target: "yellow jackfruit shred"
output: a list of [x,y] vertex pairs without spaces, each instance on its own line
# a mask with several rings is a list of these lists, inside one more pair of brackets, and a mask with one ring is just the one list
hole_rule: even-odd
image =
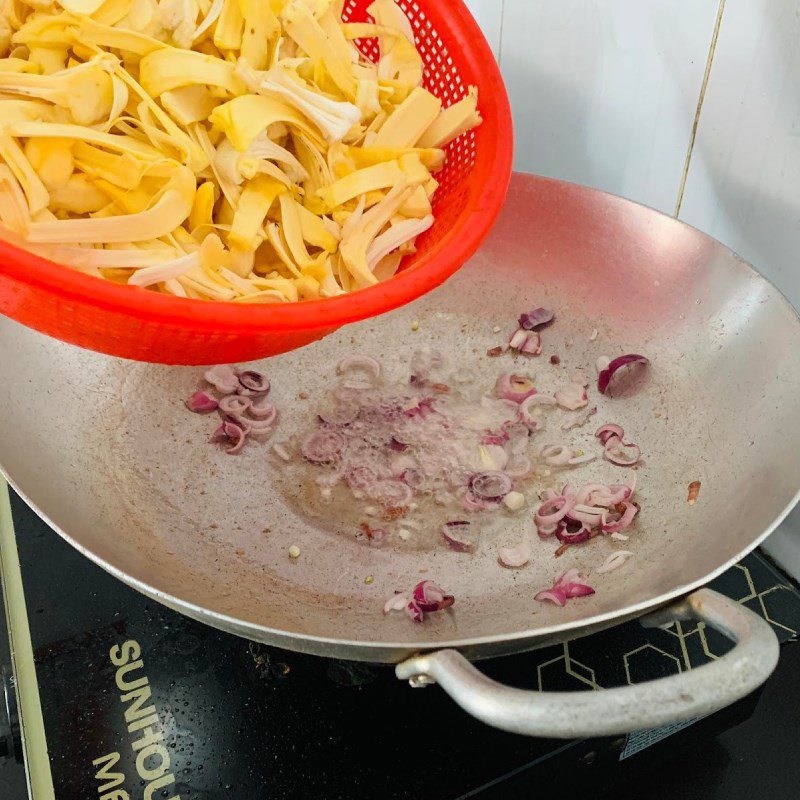
[[280,34],[280,23],[268,4],[265,0],[239,0],[240,8],[244,23],[241,44],[241,57],[253,70],[262,70],[267,68],[270,62],[270,52],[275,46]]
[[106,206],[109,199],[87,175],[83,174],[71,175],[66,183],[50,190],[49,206],[51,210],[60,211],[65,211],[75,214],[86,214],[97,211]]
[[51,191],[64,186],[72,175],[74,168],[74,161],[72,151],[73,146],[71,142],[64,140],[39,138],[31,138],[26,141],[24,147],[24,153],[29,162],[47,188]]
[[224,89],[234,95],[244,94],[245,85],[235,72],[235,66],[229,62],[197,52],[172,48],[166,48],[149,53],[140,61],[139,69],[141,86],[150,96],[158,96],[167,91],[195,84],[214,86]]
[[234,215],[231,231],[228,235],[228,239],[231,244],[242,249],[254,251],[262,241],[263,237],[261,233],[265,219],[272,203],[279,194],[285,191],[285,187],[279,182],[268,176],[257,176],[247,184],[242,193]]
[[133,4],[133,0],[105,0],[95,13],[91,15],[94,20],[100,24],[113,26],[120,22],[129,12]]
[[258,95],[246,95],[235,99],[219,107],[210,115],[209,120],[226,134],[236,149],[242,152],[246,151],[262,132],[267,131],[269,136],[270,129],[284,123],[302,132],[314,148],[319,149],[323,147],[322,138],[318,133],[316,128],[311,125],[292,107],[278,100]]
[[439,114],[442,102],[424,88],[417,87],[410,94],[395,110],[378,131],[374,139],[370,144],[371,147],[396,147],[403,148],[414,147],[423,133],[433,122]]
[[420,148],[443,148],[451,141],[463,133],[480,125],[482,121],[481,117],[477,110],[477,90],[476,86],[471,86],[468,91],[467,96],[458,102],[443,110],[419,138],[417,143]]
[[387,189],[404,180],[409,184],[417,185],[426,182],[430,175],[417,156],[409,153],[399,160],[383,162],[356,171],[317,192],[317,196],[321,199],[327,212],[361,195],[381,189]]
[[220,16],[217,22],[213,39],[215,46],[221,50],[236,50],[241,48],[244,21],[239,0],[223,0]]
[[205,121],[220,101],[203,85],[191,85],[162,93],[160,100],[161,104],[164,108],[176,122],[185,127],[195,123]]
[[0,134],[0,156],[8,167],[21,187],[26,197],[29,212],[31,216],[48,207],[50,200],[48,190],[30,163],[16,140],[7,135]]
[[216,191],[213,181],[205,181],[197,189],[188,221],[189,225],[189,229],[192,233],[203,226],[213,226],[213,214],[214,204],[216,200]]
[[[188,299],[239,303],[282,303],[332,297],[390,278],[433,222],[432,203],[449,141],[481,123],[476,89],[448,108],[422,86],[422,60],[415,47],[414,30],[395,0],[375,0],[368,9],[374,23],[343,23],[344,0],[0,0],[0,237],[51,260],[97,278]],[[358,51],[356,40],[377,38],[381,54],[374,64]]]
[[93,45],[103,48],[113,48],[140,56],[145,56],[157,50],[167,48],[166,44],[150,36],[135,31],[122,29],[109,25],[105,25],[89,17],[84,17],[79,20],[75,35],[80,43]]
[[68,108],[76,124],[90,126],[109,115],[113,99],[113,88],[107,60],[103,64],[90,62],[49,75],[0,72],[0,92],[7,94],[41,99]]

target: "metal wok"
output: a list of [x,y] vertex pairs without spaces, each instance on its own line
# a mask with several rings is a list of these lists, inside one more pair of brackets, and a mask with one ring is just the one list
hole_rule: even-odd
[[[483,538],[475,555],[447,551],[435,535],[375,549],[332,520],[311,518],[281,482],[263,447],[251,445],[235,459],[207,443],[209,419],[187,413],[182,401],[197,386],[198,370],[130,363],[60,345],[4,319],[0,324],[0,465],[12,484],[50,525],[84,554],[136,589],[198,620],[251,639],[324,656],[397,664],[397,675],[419,686],[435,680],[473,715],[506,730],[546,736],[601,735],[658,725],[716,709],[751,691],[768,676],[777,661],[777,642],[768,625],[743,607],[701,587],[757,545],[794,505],[800,483],[800,325],[793,309],[776,289],[721,244],[680,222],[624,200],[585,188],[530,176],[515,176],[501,218],[478,254],[447,284],[403,309],[350,326],[304,349],[264,362],[282,418],[279,439],[312,414],[310,404],[345,351],[377,355],[389,369],[404,367],[416,346],[434,343],[452,361],[466,363],[489,387],[503,362],[484,356],[521,311],[536,304],[555,309],[558,321],[544,332],[545,354],[526,366],[547,379],[549,353],[593,375],[596,356],[638,352],[650,357],[649,383],[634,396],[611,399],[593,394],[598,422],[620,421],[645,450],[636,489],[643,509],[627,547],[636,553],[623,568],[601,576],[591,572],[617,544],[603,537],[553,559],[553,544],[537,541],[531,563],[522,570],[501,570],[496,561],[496,548],[531,530],[530,513]],[[467,660],[520,651],[589,633],[650,612],[649,625],[695,615],[739,641],[732,651],[712,664],[660,681],[599,692],[548,694],[504,688],[485,678]],[[385,597],[416,582],[420,568],[457,596],[454,608],[415,626],[402,614],[381,614]],[[533,595],[572,565],[590,574],[597,593],[561,608],[533,601]],[[619,478],[620,468],[594,461],[569,476],[573,482]],[[702,481],[698,503],[687,504],[687,485]],[[286,556],[290,543],[302,549],[299,560]]]

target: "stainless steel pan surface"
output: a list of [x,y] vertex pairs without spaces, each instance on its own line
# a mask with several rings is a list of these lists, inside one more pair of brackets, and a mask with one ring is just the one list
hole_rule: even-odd
[[[666,683],[588,694],[580,707],[491,685],[455,651],[476,658],[528,649],[639,616],[700,587],[758,544],[794,504],[800,482],[800,325],[794,311],[778,291],[718,242],[669,217],[598,191],[530,176],[515,176],[500,220],[479,253],[445,285],[403,309],[346,328],[309,347],[261,363],[273,383],[271,398],[282,411],[279,440],[310,419],[313,403],[344,353],[376,355],[390,373],[400,375],[415,348],[434,344],[452,363],[463,363],[489,388],[505,362],[485,356],[529,306],[547,306],[558,320],[544,332],[544,355],[525,364],[541,381],[555,380],[549,353],[593,376],[596,357],[638,352],[651,359],[648,382],[635,396],[607,399],[589,386],[598,422],[618,421],[631,431],[644,451],[636,490],[643,508],[626,548],[636,553],[623,569],[591,578],[597,594],[560,608],[533,600],[534,594],[571,566],[590,573],[617,544],[601,537],[554,560],[552,543],[537,542],[529,566],[507,571],[497,565],[496,548],[532,533],[531,513],[510,517],[483,536],[475,555],[448,551],[434,532],[378,548],[358,539],[339,521],[308,514],[300,491],[283,483],[264,446],[252,445],[235,458],[208,444],[208,419],[187,413],[182,401],[197,387],[200,370],[129,363],[67,347],[4,320],[0,325],[0,464],[14,486],[64,538],[120,579],[185,614],[245,637],[323,655],[400,664],[397,674],[419,685],[435,679],[472,713],[508,730],[551,735],[608,732],[659,723],[716,707],[753,688],[773,667],[778,649],[768,630],[705,589],[654,620],[695,613],[742,640],[729,659],[699,670],[689,691]],[[420,579],[420,569],[457,596],[454,608],[413,625],[404,614],[381,614],[385,598]],[[619,480],[621,468],[597,461],[569,473],[571,482]],[[697,504],[687,504],[687,486],[696,479],[703,483]],[[287,557],[292,543],[301,549],[300,559]]]

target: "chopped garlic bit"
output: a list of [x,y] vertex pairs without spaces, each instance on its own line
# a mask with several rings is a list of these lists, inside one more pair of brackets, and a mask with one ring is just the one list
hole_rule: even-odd
[[524,507],[526,503],[524,495],[521,493],[516,491],[512,491],[507,493],[503,499],[504,504],[510,511],[517,511]]
[[[8,0],[0,5],[0,236],[18,245],[87,274],[157,292],[196,299],[275,304],[336,296],[390,278],[434,221],[431,205],[448,142],[481,123],[476,88],[466,86],[464,97],[447,107],[422,85],[424,63],[414,44],[414,28],[394,0],[374,0],[367,10],[373,23],[342,23],[342,0],[51,0]],[[381,57],[373,64],[355,46],[361,39],[377,39]]]
[[291,457],[288,451],[282,444],[278,443],[273,443],[273,450],[281,459],[285,461],[289,461]]
[[296,545],[290,545],[288,552],[289,557],[293,559],[297,559],[300,555],[300,548]]

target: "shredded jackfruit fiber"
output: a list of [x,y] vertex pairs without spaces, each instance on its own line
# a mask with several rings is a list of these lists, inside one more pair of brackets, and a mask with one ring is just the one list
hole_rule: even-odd
[[[423,67],[409,22],[393,0],[375,0],[368,9],[374,23],[342,23],[342,0],[0,0],[0,237],[64,265],[101,278],[182,297],[265,304],[331,297],[392,277],[419,235],[433,224],[431,201],[449,141],[481,123],[476,88],[448,108],[422,86]],[[356,49],[354,39],[376,38],[382,55],[375,64]]]

